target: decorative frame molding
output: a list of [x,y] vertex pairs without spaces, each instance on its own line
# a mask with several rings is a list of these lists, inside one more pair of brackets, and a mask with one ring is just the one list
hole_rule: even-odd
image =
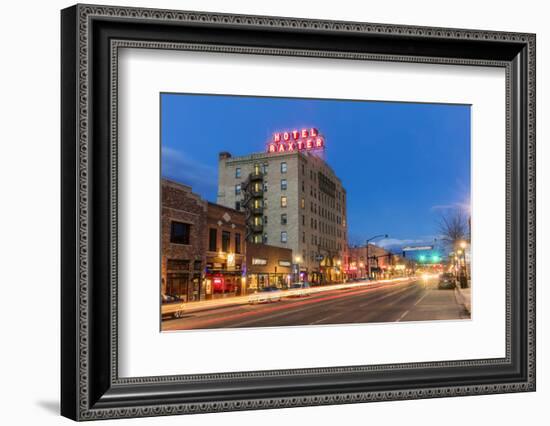
[[[62,414],[76,420],[82,420],[332,404],[527,391],[535,391],[535,36],[531,34],[271,17],[80,5],[62,11],[62,262]],[[506,358],[383,365],[135,378],[119,378],[117,364],[118,329],[117,324],[117,127],[118,49],[124,47],[225,52],[229,53],[321,57],[327,58],[503,67],[506,71],[506,242]],[[375,384],[360,382],[381,372],[394,375],[396,384],[410,371],[430,373],[436,386],[387,385],[377,389]],[[477,368],[506,370],[508,380],[480,379],[466,385],[447,383],[445,374],[452,370],[473,371]],[[335,39],[334,44],[338,49],[307,48],[291,45],[286,35],[295,38],[310,33],[331,37],[348,35],[349,48]],[[222,29],[235,36],[239,44],[214,43],[203,35],[207,28]],[[236,394],[213,392],[224,384],[236,379],[250,382],[250,388]],[[268,34],[269,46],[253,46],[247,43],[247,30]],[[400,54],[399,46],[388,52],[390,43],[418,46],[419,55]],[[198,389],[194,396],[187,391],[175,399],[164,392],[187,387]],[[189,40],[181,41],[168,28],[189,29]],[[365,51],[355,51],[355,40],[375,40]],[[294,389],[298,380],[319,382],[304,390]],[[259,396],[250,389],[270,387],[274,386],[269,396]],[[158,35],[159,41],[139,39],[140,31]],[[338,391],[332,383],[336,377],[350,381]],[[140,30],[125,30],[127,23],[139,24]],[[519,258],[517,264],[512,261],[512,256]]]

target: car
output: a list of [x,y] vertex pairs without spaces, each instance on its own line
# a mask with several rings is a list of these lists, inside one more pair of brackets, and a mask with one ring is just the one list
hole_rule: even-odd
[[308,290],[311,286],[309,282],[296,282],[291,284],[289,288],[291,291],[290,297],[297,297],[306,296],[308,293],[307,289]]
[[444,273],[439,276],[438,288],[441,289],[454,289],[456,285],[454,275],[450,273]]
[[181,318],[184,313],[185,302],[179,297],[175,295],[162,294],[161,301],[161,314],[163,318]]
[[305,289],[310,288],[310,283],[308,282],[296,282],[291,284],[290,289]]
[[281,300],[281,291],[279,288],[272,286],[268,287],[265,287],[254,293],[249,297],[249,303],[263,303],[276,302]]

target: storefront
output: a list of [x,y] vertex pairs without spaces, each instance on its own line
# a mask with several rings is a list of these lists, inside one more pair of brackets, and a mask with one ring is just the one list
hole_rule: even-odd
[[260,244],[248,243],[247,248],[246,293],[253,293],[267,287],[276,287],[282,289],[289,288],[293,281],[292,266],[292,250],[284,248]]
[[320,284],[334,284],[343,282],[344,276],[341,266],[341,261],[336,257],[325,257],[320,264]]
[[[186,302],[197,301],[201,299],[202,281],[200,267],[200,261],[193,262],[193,265],[189,260],[183,259],[168,259],[166,267],[166,289],[165,293],[170,295],[179,297]],[[190,269],[191,266],[197,270]]]
[[206,299],[234,296],[238,296],[243,294],[243,281],[242,264],[240,263],[229,266],[225,263],[215,262],[207,262],[204,282]]

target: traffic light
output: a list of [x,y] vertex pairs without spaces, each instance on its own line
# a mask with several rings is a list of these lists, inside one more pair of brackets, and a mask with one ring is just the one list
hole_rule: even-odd
[[435,263],[439,263],[440,259],[440,256],[436,254],[432,256],[432,262]]
[[426,260],[426,256],[424,255],[420,255],[419,257],[419,261],[421,262],[425,262]]

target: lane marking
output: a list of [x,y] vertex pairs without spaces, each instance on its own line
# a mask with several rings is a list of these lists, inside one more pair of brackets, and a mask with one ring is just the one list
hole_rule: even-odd
[[[429,292],[429,290],[425,290],[427,291],[415,302],[413,306],[417,306],[419,302],[425,298]],[[404,312],[395,322],[400,322],[406,315],[410,313],[410,310],[408,310]]]
[[415,306],[428,295],[429,291],[426,291],[423,296],[419,299],[417,301],[413,306]]
[[343,314],[343,312],[338,312],[340,313],[337,313],[330,315],[326,317],[313,322],[309,323],[309,325],[314,325],[320,323],[324,321],[335,317]]
[[411,311],[409,310],[405,311],[396,321],[397,322],[401,321],[401,319],[402,319]]
[[357,305],[361,308],[362,308],[376,302],[380,301],[392,296],[415,288],[414,286],[409,286],[404,288],[403,288],[389,293],[380,297],[373,299],[359,305]]

